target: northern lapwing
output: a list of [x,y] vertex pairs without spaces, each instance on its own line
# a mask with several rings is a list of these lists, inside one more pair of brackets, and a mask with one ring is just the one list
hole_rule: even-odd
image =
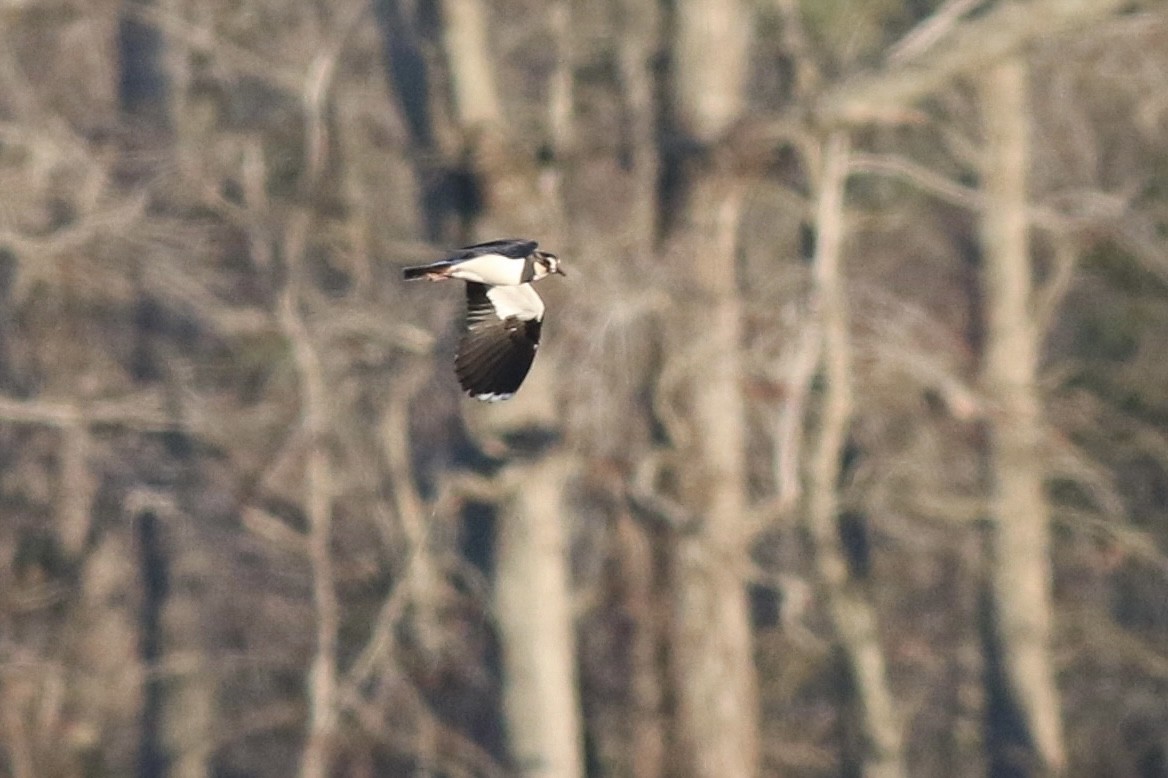
[[405,280],[425,279],[439,281],[452,278],[466,281],[467,303],[466,327],[455,358],[455,372],[463,389],[474,399],[491,402],[511,399],[528,373],[538,347],[545,305],[530,284],[554,274],[565,275],[557,255],[537,249],[538,243],[532,240],[504,239],[468,246],[437,262],[402,269]]

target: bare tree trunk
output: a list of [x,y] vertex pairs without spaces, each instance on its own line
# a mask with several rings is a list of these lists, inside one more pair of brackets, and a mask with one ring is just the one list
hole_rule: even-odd
[[874,611],[851,580],[837,525],[839,509],[838,484],[843,452],[853,411],[851,350],[842,264],[844,224],[843,198],[848,166],[849,146],[846,131],[835,131],[825,142],[819,185],[815,273],[823,330],[822,360],[825,385],[819,440],[810,464],[807,515],[808,529],[814,545],[816,569],[825,591],[833,623],[849,663],[861,708],[862,726],[871,751],[865,760],[864,773],[873,778],[893,778],[904,775],[903,748],[900,719],[889,685]]
[[[741,358],[741,309],[737,269],[737,234],[742,212],[742,188],[733,178],[716,168],[691,170],[685,222],[678,237],[685,271],[697,300],[686,307],[678,353],[693,364],[688,384],[693,434],[685,458],[682,497],[702,520],[698,530],[678,537],[671,562],[673,667],[680,735],[696,777],[752,776],[758,773],[758,695],[751,630],[743,574],[746,534],[746,429]],[[680,125],[695,141],[714,143],[741,114],[749,49],[749,21],[743,4],[718,0],[685,0],[676,6],[674,50],[677,74],[673,83]]]
[[996,529],[992,573],[998,631],[1008,683],[1042,763],[1048,770],[1061,771],[1065,762],[1059,695],[1051,660],[1051,590],[1049,510],[1044,493],[1044,473],[1038,448],[1042,424],[1037,375],[1040,343],[1033,318],[1028,226],[1029,114],[1026,63],[1018,56],[994,66],[978,83],[986,143],[983,169],[986,203],[982,226],[987,337],[983,379],[996,412],[991,418],[991,451],[994,488],[992,503]]
[[758,768],[758,704],[752,640],[743,574],[746,534],[746,435],[740,354],[741,312],[736,273],[736,235],[741,209],[741,193],[734,184],[710,178],[697,183],[690,209],[691,268],[701,299],[687,309],[684,331],[698,353],[690,352],[695,372],[691,382],[693,435],[692,450],[688,452],[683,499],[703,518],[699,530],[678,537],[672,558],[674,680],[677,690],[679,725],[696,776],[754,776]]
[[[499,518],[495,550],[494,615],[502,644],[504,684],[503,694],[509,750],[519,775],[567,778],[584,775],[583,725],[577,678],[575,615],[571,593],[563,491],[575,464],[567,452],[555,449],[509,463],[495,478],[502,495],[496,506]],[[484,446],[499,446],[507,432],[557,427],[553,375],[547,361],[537,361],[520,394],[503,407],[486,407],[468,400],[468,418]]]
[[676,5],[675,51],[677,72],[673,85],[677,98],[680,118],[684,126],[695,138],[706,141],[713,140],[741,116],[745,100],[745,81],[749,64],[750,24],[746,6],[738,0],[683,0]]
[[[571,593],[563,491],[575,464],[567,452],[555,449],[511,462],[494,478],[500,494],[495,551],[494,614],[502,647],[504,713],[510,754],[519,775],[566,778],[584,775],[583,724],[577,677],[575,615]],[[468,418],[483,446],[499,446],[507,432],[556,427],[553,384],[549,363],[537,361],[520,394],[501,408],[466,400]]]
[[629,138],[632,156],[635,193],[630,197],[628,222],[634,249],[639,256],[653,256],[659,220],[657,190],[660,178],[660,157],[656,139],[657,110],[654,100],[653,63],[660,44],[662,13],[657,4],[631,0],[622,0],[621,9],[624,21],[620,42],[619,59],[620,74],[629,117]]
[[488,29],[488,17],[482,0],[445,0],[442,4],[443,18],[443,37],[454,91],[453,100],[459,123],[466,131],[486,126],[498,128],[502,124],[503,113],[496,85],[495,70],[488,43],[491,39]]
[[[504,704],[510,753],[521,775],[572,778],[584,775],[583,728],[576,672],[575,622],[563,522],[562,493],[572,465],[565,451],[554,450],[508,464],[495,479],[503,495],[497,506],[500,518],[496,547],[495,614],[503,650]],[[509,146],[494,72],[486,10],[481,0],[446,0],[444,4],[446,53],[452,77],[456,112],[487,201],[478,229],[505,230],[507,234],[532,235],[551,245],[557,236],[548,234],[548,225],[562,225],[561,212],[544,201],[556,201],[560,189],[557,180],[544,190],[535,166]],[[483,445],[505,453],[504,435],[511,430],[560,427],[553,376],[546,359],[537,360],[518,397],[492,408],[467,401],[467,418]],[[561,67],[553,84],[552,127],[556,144],[570,144],[572,130],[570,70]],[[562,30],[569,24],[567,4],[555,7],[553,20]],[[483,232],[481,239],[501,237]]]
[[101,743],[101,733],[136,733],[141,718],[143,695],[143,666],[138,655],[141,633],[136,612],[129,607],[140,591],[136,568],[125,563],[133,555],[127,540],[116,533],[106,533],[86,557],[80,571],[81,599],[70,629],[78,636],[66,658],[70,687],[66,706],[72,711],[74,731],[88,734],[68,744],[57,744],[60,751],[49,755],[54,758],[66,753],[77,765],[79,775],[84,765],[99,752],[112,774],[131,774],[138,744],[135,737],[121,738],[113,743]]
[[216,572],[210,558],[199,542],[193,519],[179,512],[171,495],[143,489],[130,495],[126,505],[138,532],[144,591],[141,623],[143,660],[147,668],[144,731],[149,737],[140,757],[140,769],[146,775],[166,764],[171,778],[205,778],[211,771],[210,762],[215,750],[216,676],[204,645],[205,631],[201,582],[212,579]]
[[569,461],[555,455],[534,466],[522,468],[520,485],[502,512],[496,547],[495,611],[502,634],[506,683],[504,698],[512,756],[519,775],[570,778],[583,775],[580,717],[576,688],[575,641],[568,584],[566,540],[561,518],[561,493]]
[[982,534],[978,527],[969,527],[964,530],[955,550],[958,612],[965,615],[966,623],[958,636],[952,661],[954,672],[954,717],[952,731],[953,751],[951,771],[953,775],[981,776],[986,774],[985,723],[986,714],[985,659],[983,651],[981,608],[984,586],[985,555]]
[[616,535],[621,561],[621,584],[625,592],[627,607],[635,626],[628,649],[632,676],[632,709],[629,713],[629,774],[642,778],[656,778],[665,774],[665,728],[663,724],[663,692],[659,657],[662,640],[658,603],[661,598],[654,596],[654,559],[653,536],[646,532],[646,528],[629,514],[623,512],[617,520]]

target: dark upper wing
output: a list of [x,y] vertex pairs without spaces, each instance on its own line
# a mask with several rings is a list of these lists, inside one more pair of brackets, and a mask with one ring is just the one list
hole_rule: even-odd
[[468,329],[489,320],[496,318],[493,306],[487,294],[488,285],[469,281],[465,283],[466,290],[467,304],[466,325]]
[[487,286],[476,283],[467,283],[467,329],[460,343],[455,362],[455,371],[461,385],[471,396],[482,399],[505,399],[515,393],[525,378],[533,362],[540,337],[541,323],[539,319],[522,320],[512,316],[502,319],[498,317],[487,295]]
[[514,258],[525,258],[533,252],[539,244],[535,241],[520,239],[502,239],[465,247],[455,252],[451,258],[463,260],[490,254],[498,254],[505,257]]

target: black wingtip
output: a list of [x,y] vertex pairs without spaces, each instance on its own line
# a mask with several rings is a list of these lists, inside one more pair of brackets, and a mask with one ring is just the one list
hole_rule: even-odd
[[472,397],[481,401],[493,402],[509,399],[518,391],[532,366],[538,341],[538,323],[524,323],[522,334],[508,331],[501,322],[497,325],[472,328],[463,339],[455,358],[455,371],[461,387]]

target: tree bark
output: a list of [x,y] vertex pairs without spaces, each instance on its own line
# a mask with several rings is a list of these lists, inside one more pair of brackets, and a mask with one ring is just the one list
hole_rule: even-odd
[[695,366],[691,382],[692,443],[685,459],[683,499],[703,519],[697,531],[681,535],[676,542],[671,565],[674,669],[680,731],[697,776],[752,776],[758,773],[758,704],[752,638],[743,573],[746,550],[746,437],[741,358],[741,309],[736,276],[736,235],[742,204],[737,186],[711,178],[698,183],[692,195],[689,239],[694,242],[691,268],[700,297],[699,304],[688,306],[682,329],[691,345],[688,356]]
[[570,463],[563,456],[553,456],[533,466],[523,466],[517,488],[502,510],[496,546],[495,614],[503,640],[503,660],[506,676],[504,701],[511,754],[519,775],[573,778],[583,775],[583,749],[576,679],[575,642],[567,565],[567,543],[561,518],[561,493]]
[[[494,613],[502,648],[504,710],[509,751],[519,775],[552,778],[584,776],[583,724],[577,676],[575,617],[571,592],[563,492],[575,465],[568,452],[555,448],[528,458],[515,458],[494,479],[502,495],[496,504],[498,518],[495,548]],[[509,432],[555,427],[554,385],[549,363],[538,360],[519,395],[506,403],[487,406],[466,399],[468,419],[483,446],[499,446]],[[503,447],[496,453],[511,454]]]
[[861,710],[862,726],[870,751],[865,757],[864,774],[873,778],[894,778],[905,774],[900,716],[888,685],[884,654],[880,644],[875,612],[851,580],[837,525],[839,509],[838,485],[844,448],[853,411],[851,345],[842,270],[844,223],[843,203],[850,145],[845,131],[835,131],[824,144],[816,217],[817,237],[814,268],[823,331],[822,368],[825,384],[819,437],[810,465],[806,522],[814,547],[816,570],[825,591],[833,624],[849,664]]
[[1021,58],[1011,58],[993,67],[978,83],[986,143],[983,174],[987,204],[981,225],[987,333],[982,379],[995,411],[990,420],[990,451],[994,493],[991,498],[995,535],[992,575],[998,632],[1009,688],[1026,724],[1036,752],[1047,769],[1058,772],[1066,762],[1059,699],[1051,656],[1051,621],[1050,514],[1044,491],[1044,472],[1039,447],[1042,423],[1037,376],[1040,344],[1032,312],[1032,272],[1029,249],[1027,180],[1030,161],[1030,138],[1027,65]]
[[460,125],[468,131],[484,126],[497,127],[503,124],[503,112],[497,89],[494,64],[488,43],[491,39],[486,11],[481,0],[444,0],[442,7],[444,21],[443,38],[450,69],[455,111]]
[[673,85],[677,97],[679,117],[684,128],[695,138],[705,141],[713,140],[741,116],[745,102],[745,83],[749,62],[750,25],[745,6],[738,0],[684,0],[677,4],[674,48],[678,73]]
[[[138,724],[142,713],[144,668],[139,656],[141,632],[136,613],[130,606],[139,591],[138,570],[125,562],[133,556],[128,540],[117,533],[105,533],[86,556],[80,570],[80,600],[70,629],[75,635],[64,658],[69,671],[66,705],[72,716],[71,728],[78,736],[57,744],[57,750],[44,754],[54,760],[60,758],[75,763],[79,775],[85,763],[99,752],[111,774],[131,774],[136,756]],[[101,733],[122,734],[112,743],[102,743]]]
[[[554,448],[527,458],[513,460],[494,479],[503,496],[496,505],[499,517],[496,541],[495,617],[502,645],[504,710],[510,754],[520,775],[571,778],[584,775],[583,725],[576,672],[575,617],[572,602],[562,503],[563,490],[572,468],[567,452]],[[542,188],[536,165],[521,156],[508,139],[489,43],[491,39],[486,11],[480,0],[445,0],[445,52],[450,65],[456,113],[484,193],[484,210],[475,226],[484,241],[504,234],[533,235],[546,244],[555,244],[557,235],[548,235],[548,225],[562,225],[562,209],[558,209],[558,187]],[[535,428],[557,430],[561,425],[553,376],[546,358],[537,359],[520,395],[506,403],[487,406],[464,399],[467,421],[482,446],[504,456],[512,454],[504,441],[508,432]],[[555,144],[569,143],[572,132],[570,69],[561,67],[552,90],[559,96],[551,114]],[[556,8],[561,26],[569,24],[567,5]]]
[[654,538],[639,521],[625,511],[617,519],[615,530],[617,549],[620,559],[620,584],[625,594],[625,605],[635,625],[628,647],[632,687],[630,691],[632,705],[627,717],[628,773],[641,778],[657,778],[665,774],[666,746],[663,707],[663,688],[660,663],[662,636],[660,607],[661,600],[655,588],[655,565]]
[[148,670],[144,730],[157,732],[158,743],[150,743],[139,762],[143,775],[167,765],[167,775],[173,778],[204,778],[211,774],[215,743],[217,676],[204,643],[208,631],[205,620],[202,582],[213,579],[217,572],[196,531],[197,520],[176,510],[172,500],[145,492],[133,498],[134,524],[138,526],[144,584],[142,656]]
[[[679,733],[694,777],[752,776],[758,773],[758,692],[743,570],[746,551],[746,427],[742,380],[742,315],[737,268],[738,232],[743,204],[742,185],[720,169],[695,167],[685,172],[689,178],[685,218],[678,236],[679,253],[695,299],[677,328],[683,339],[675,351],[692,364],[688,383],[692,439],[685,447],[682,498],[702,520],[696,531],[678,536],[671,559],[673,668]],[[698,142],[713,143],[741,116],[749,51],[749,18],[742,3],[719,0],[685,0],[676,6],[674,49],[677,74],[673,86],[681,128]]]

